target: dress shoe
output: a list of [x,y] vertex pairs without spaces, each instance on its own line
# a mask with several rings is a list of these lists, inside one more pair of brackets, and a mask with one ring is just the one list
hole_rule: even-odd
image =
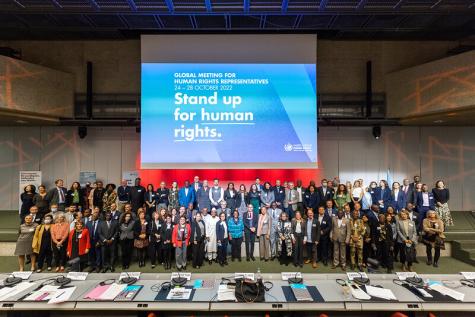
[[212,264],[212,260],[210,260],[208,262],[210,266]]
[[100,271],[102,270],[98,267],[99,268],[96,268],[95,272],[98,273],[102,272]]
[[304,265],[300,264],[300,268],[303,268],[303,266]]
[[239,256],[238,261],[241,262],[242,260],[241,256],[240,258]]
[[341,270],[342,269],[344,271],[346,271],[346,266],[342,266]]
[[183,270],[186,270],[187,269],[186,264],[183,268]]
[[327,260],[324,260],[323,262],[324,266],[328,266],[328,264]]
[[312,268],[316,269],[317,268],[317,264],[318,263],[314,262],[313,261]]
[[47,271],[51,271],[52,269],[52,267],[47,267]]
[[355,269],[355,266],[352,264],[351,263],[350,268],[352,271]]
[[434,262],[433,265],[433,267],[438,267],[438,263],[436,262]]
[[155,264],[152,264],[151,267],[153,270],[155,268]]
[[234,256],[232,259],[231,257],[231,261],[234,262],[235,260]]
[[252,261],[255,261],[256,260],[254,256],[251,256]]
[[364,272],[364,268],[360,265],[359,267],[358,265],[358,268],[360,272]]
[[250,262],[250,258],[248,256],[246,259],[247,262]]
[[432,260],[427,260],[426,264],[428,265],[432,265]]
[[108,270],[109,269],[105,268],[102,270],[102,273],[106,273]]
[[113,272],[115,272],[115,268],[114,267],[110,267],[110,271]]
[[310,261],[312,260],[308,259],[306,260],[305,260],[304,264],[308,264],[312,262]]

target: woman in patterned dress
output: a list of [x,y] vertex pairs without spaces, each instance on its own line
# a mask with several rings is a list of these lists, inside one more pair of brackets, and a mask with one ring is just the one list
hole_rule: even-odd
[[452,226],[454,225],[450,210],[448,205],[448,201],[450,197],[449,190],[445,186],[444,182],[442,180],[438,180],[435,185],[435,187],[432,191],[436,205],[435,206],[435,210],[438,216],[438,218],[442,220],[444,224],[444,228],[448,226]]
[[280,215],[280,218],[277,225],[277,235],[276,239],[277,245],[277,252],[280,264],[285,264],[287,267],[292,260],[293,249],[292,242],[292,228],[291,221],[289,220],[286,212],[282,212]]

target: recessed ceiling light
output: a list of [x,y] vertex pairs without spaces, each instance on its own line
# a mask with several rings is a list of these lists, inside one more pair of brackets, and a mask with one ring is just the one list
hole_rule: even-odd
[[25,124],[29,122],[22,120],[21,120],[16,120],[15,122],[19,124]]
[[445,121],[441,120],[437,120],[433,121],[433,123],[442,123]]

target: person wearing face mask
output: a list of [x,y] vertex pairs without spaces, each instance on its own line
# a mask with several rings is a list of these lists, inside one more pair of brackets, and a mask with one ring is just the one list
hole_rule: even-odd
[[321,186],[317,188],[317,192],[319,197],[319,206],[325,206],[327,201],[330,200],[332,200],[334,196],[333,188],[328,187],[328,183],[327,179],[323,179],[321,182]]
[[53,245],[53,252],[56,265],[55,272],[64,272],[64,267],[66,263],[66,249],[68,241],[69,229],[69,224],[65,221],[65,217],[63,213],[58,213],[55,217],[55,222],[52,226],[51,230]]
[[186,270],[187,260],[187,249],[191,235],[191,230],[190,225],[186,223],[186,216],[181,216],[178,224],[174,227],[172,237],[172,243],[175,250],[175,254],[176,266],[179,271]]
[[347,270],[346,269],[346,245],[348,245],[350,241],[351,234],[351,230],[349,222],[349,219],[344,218],[344,212],[341,210],[339,210],[337,216],[332,218],[332,228],[333,254],[333,264],[332,269],[334,269],[340,265],[343,271]]
[[52,267],[52,262],[53,254],[51,232],[51,228],[53,220],[52,214],[46,214],[43,220],[43,224],[37,226],[34,235],[32,244],[33,252],[38,255],[37,258],[37,273],[42,272],[44,262],[46,261],[48,271],[51,271]]

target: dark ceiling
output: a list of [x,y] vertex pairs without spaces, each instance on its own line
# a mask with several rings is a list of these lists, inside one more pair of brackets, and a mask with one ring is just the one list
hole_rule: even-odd
[[280,0],[158,0],[154,1],[136,0],[0,0],[0,39],[76,39],[137,38],[141,33],[207,32],[317,32],[320,38],[341,39],[414,39],[456,40],[465,39],[475,34],[475,0]]

